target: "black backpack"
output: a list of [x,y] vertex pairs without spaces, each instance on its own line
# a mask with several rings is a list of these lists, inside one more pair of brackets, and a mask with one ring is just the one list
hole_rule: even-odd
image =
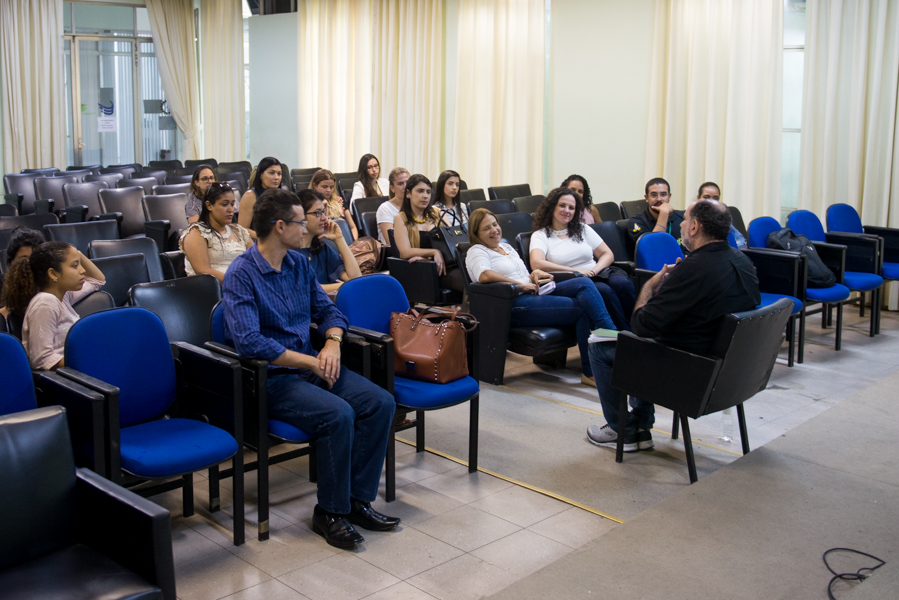
[[798,252],[806,257],[808,266],[807,283],[810,288],[826,288],[832,286],[836,283],[836,278],[832,271],[825,265],[819,256],[812,242],[805,235],[798,235],[788,228],[784,228],[768,235],[767,242],[767,248]]

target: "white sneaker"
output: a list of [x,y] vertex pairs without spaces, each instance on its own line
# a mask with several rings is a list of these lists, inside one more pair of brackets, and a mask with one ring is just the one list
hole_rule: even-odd
[[[601,427],[594,425],[589,426],[587,432],[588,441],[595,445],[613,448],[617,448],[617,444],[618,434],[607,424]],[[638,452],[638,446],[635,433],[625,437],[624,444],[624,452]]]

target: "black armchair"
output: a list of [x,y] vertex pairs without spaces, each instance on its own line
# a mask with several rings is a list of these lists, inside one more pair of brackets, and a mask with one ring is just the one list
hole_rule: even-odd
[[494,200],[503,199],[511,201],[515,198],[530,196],[532,195],[529,183],[511,185],[488,187],[487,191],[489,200]]
[[390,246],[393,256],[388,255],[386,263],[389,274],[400,282],[411,304],[446,305],[462,302],[462,294],[455,290],[445,288],[441,286],[437,265],[433,260],[421,260],[410,262],[406,259],[400,258],[396,244],[393,229],[388,230]]
[[91,242],[99,240],[118,240],[118,223],[114,219],[90,221],[83,223],[51,224],[44,226],[44,231],[50,241],[63,241],[69,243],[85,255],[89,255],[89,247]]
[[624,218],[625,219],[629,219],[641,213],[646,210],[647,204],[645,200],[641,199],[640,200],[626,201],[622,201],[620,204],[621,212]]

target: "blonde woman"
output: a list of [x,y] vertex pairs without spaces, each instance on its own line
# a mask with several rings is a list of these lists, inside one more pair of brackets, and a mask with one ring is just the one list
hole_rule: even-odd
[[314,173],[308,188],[318,192],[324,196],[325,200],[327,215],[330,220],[342,218],[348,223],[354,240],[359,239],[359,232],[349,210],[344,207],[342,199],[337,192],[336,179],[332,172],[326,169],[320,169]]

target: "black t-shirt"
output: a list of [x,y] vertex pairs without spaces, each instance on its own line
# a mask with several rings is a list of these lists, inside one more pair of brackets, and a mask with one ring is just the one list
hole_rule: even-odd
[[[632,244],[636,244],[636,240],[644,234],[652,232],[657,222],[657,216],[648,208],[641,213],[631,218],[628,223],[628,234]],[[680,241],[681,235],[680,226],[684,219],[684,211],[675,210],[668,216],[667,232]]]

